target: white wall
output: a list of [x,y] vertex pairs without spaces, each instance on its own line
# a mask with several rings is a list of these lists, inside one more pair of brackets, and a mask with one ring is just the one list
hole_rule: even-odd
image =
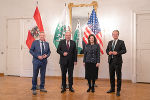
[[[99,20],[103,34],[104,49],[105,51],[108,41],[112,39],[111,34],[111,32],[115,29],[121,30],[120,31],[120,39],[124,40],[127,48],[127,52],[123,57],[124,60],[122,72],[123,72],[123,79],[127,79],[131,80],[132,74],[132,61],[131,63],[132,55],[132,12],[135,11],[150,10],[150,1],[148,0],[99,0],[98,14]],[[60,75],[60,70],[58,62],[59,62],[59,56],[56,52],[56,49],[53,44],[53,39],[55,28],[57,24],[59,18],[64,8],[64,2],[70,2],[72,1],[78,4],[80,0],[75,0],[77,1],[71,0],[39,0],[39,9],[41,14],[44,27],[45,31],[47,35],[47,40],[50,44],[51,50],[52,51],[51,55],[49,59],[49,63],[47,67],[47,75],[51,75],[58,76]],[[25,17],[32,18],[35,8],[36,4],[35,0],[0,0],[0,30],[0,38],[2,47],[2,51],[4,51],[4,55],[0,56],[2,59],[2,63],[0,67],[0,73],[2,73],[5,71],[6,63],[5,61],[6,57],[6,22],[7,18],[21,18]],[[99,77],[102,78],[109,78],[108,69],[107,57],[106,52],[101,58],[101,64],[99,70]],[[82,57],[79,57],[77,66],[75,66],[74,76],[80,77],[84,77],[84,68],[82,64]],[[82,3],[87,2],[92,0],[82,0]]]

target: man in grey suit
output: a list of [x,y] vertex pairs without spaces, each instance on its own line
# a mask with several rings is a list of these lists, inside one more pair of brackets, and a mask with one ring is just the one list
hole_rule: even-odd
[[116,71],[117,79],[117,94],[115,95],[120,96],[121,87],[122,75],[121,68],[122,70],[122,62],[123,64],[122,58],[122,54],[125,54],[126,53],[126,49],[125,44],[123,40],[119,40],[118,38],[119,36],[119,32],[118,30],[114,30],[112,33],[112,38],[113,36],[114,40],[109,41],[106,51],[106,52],[108,55],[109,70],[110,78],[111,89],[108,91],[106,92],[109,93],[115,92],[115,73]]
[[43,92],[47,92],[47,89],[46,91],[44,87],[45,85],[45,75],[46,71],[47,59],[50,55],[51,52],[49,47],[49,43],[45,41],[45,33],[43,32],[41,32],[39,36],[40,39],[39,40],[35,40],[32,44],[31,49],[30,47],[30,52],[33,57],[33,62],[32,60],[33,66],[33,70],[32,85],[33,95],[36,95],[37,94],[36,89],[37,83],[37,79],[39,71],[40,69],[40,76],[41,74],[40,81],[41,81],[40,84],[40,91]]

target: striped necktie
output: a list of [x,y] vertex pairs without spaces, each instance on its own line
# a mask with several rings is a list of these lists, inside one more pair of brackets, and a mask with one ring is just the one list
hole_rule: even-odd
[[[112,50],[113,52],[115,48],[115,44],[116,40],[114,40],[112,46]],[[113,59],[113,54],[112,57]]]
[[112,46],[112,50],[113,52],[115,48],[115,44],[116,40],[114,40]]

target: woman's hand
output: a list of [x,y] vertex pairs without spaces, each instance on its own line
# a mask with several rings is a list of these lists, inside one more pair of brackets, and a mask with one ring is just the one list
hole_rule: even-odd
[[96,67],[100,67],[99,66],[100,63],[97,63],[96,66]]

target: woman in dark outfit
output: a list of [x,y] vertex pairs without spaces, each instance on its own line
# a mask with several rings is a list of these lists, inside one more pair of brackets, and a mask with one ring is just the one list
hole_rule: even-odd
[[84,57],[83,62],[85,66],[85,79],[89,80],[88,81],[89,88],[88,88],[87,92],[90,92],[90,90],[93,92],[95,92],[95,87],[94,89],[95,81],[97,78],[97,73],[100,62],[100,47],[98,43],[97,45],[97,41],[94,35],[95,34],[91,34],[90,36],[89,34],[88,40],[88,44],[85,46],[84,51]]

